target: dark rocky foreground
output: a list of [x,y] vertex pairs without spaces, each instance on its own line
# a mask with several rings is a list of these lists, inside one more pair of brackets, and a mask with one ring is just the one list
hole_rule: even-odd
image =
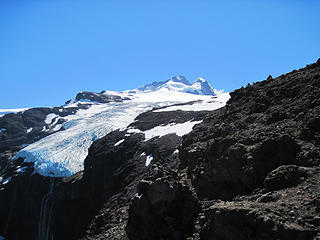
[[[0,234],[9,239],[186,239],[248,240],[259,239],[320,239],[320,61],[296,71],[247,86],[231,93],[231,98],[225,107],[210,113],[177,112],[148,112],[140,115],[131,126],[144,131],[163,124],[203,119],[202,123],[195,126],[191,133],[182,138],[172,134],[146,141],[142,133],[129,133],[125,131],[115,131],[93,143],[86,158],[84,171],[63,179],[53,179],[26,172],[13,177],[10,183],[3,186],[0,192]],[[6,174],[14,173],[16,166],[26,164],[21,161],[8,164]],[[147,156],[152,156],[154,160],[146,167]],[[120,145],[115,144],[124,139]]]

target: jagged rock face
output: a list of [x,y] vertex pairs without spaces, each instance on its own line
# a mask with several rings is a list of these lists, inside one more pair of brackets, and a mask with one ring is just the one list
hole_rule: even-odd
[[179,111],[175,111],[169,112],[171,111],[163,112],[158,112],[148,111],[143,113],[139,115],[133,123],[129,125],[129,127],[133,127],[143,131],[154,128],[154,127],[164,125],[168,125],[172,123],[179,124],[179,123],[183,123],[189,120],[196,121],[202,120],[205,115],[209,113],[209,111],[201,111],[197,112],[193,111],[181,111],[177,110]]
[[[183,138],[182,146],[180,146],[181,139],[174,135],[143,141],[143,135],[117,131],[112,133],[93,144],[85,163],[84,181],[87,181],[84,188],[87,193],[100,199],[101,207],[86,229],[82,239],[185,239],[189,237],[193,239],[247,239],[312,239],[319,235],[319,169],[315,167],[319,165],[319,100],[319,63],[303,69],[235,91],[226,107],[211,114],[188,135]],[[131,126],[144,131],[155,126],[151,119],[157,117],[156,124],[169,124],[166,115],[145,113]],[[150,166],[145,166],[146,155],[151,154],[154,158]],[[174,153],[179,145],[180,155]],[[116,145],[123,138],[123,143]],[[219,199],[234,201],[226,202]]]
[[[240,197],[231,202],[226,202],[220,201],[208,203],[201,214],[201,229],[200,233],[201,239],[239,239],[243,240],[264,239],[277,239],[281,240],[292,239],[316,239],[315,237],[319,232],[320,219],[319,214],[320,209],[319,206],[317,193],[319,193],[320,168],[308,168],[289,165],[287,166],[281,166],[271,173],[273,177],[277,175],[286,176],[291,176],[285,180],[291,183],[289,188],[280,185],[278,190],[270,192],[268,188],[258,193]],[[294,176],[290,174],[294,171],[303,173],[303,177],[299,181],[299,185],[296,180],[292,181]]]
[[[319,100],[320,94],[320,62],[306,68],[272,79],[235,91],[226,107],[212,113],[188,135],[184,137],[179,156],[181,161],[176,182],[191,181],[190,189],[196,193],[202,208],[196,221],[193,221],[192,239],[215,239],[222,240],[247,239],[315,239],[320,236],[319,221],[319,185],[320,178],[319,171],[319,138],[318,117],[320,113]],[[152,206],[153,199],[157,199],[163,204],[172,201],[172,195],[164,191],[165,196],[160,198],[156,187],[152,189],[154,183],[144,183],[137,190],[142,193],[136,197],[130,207],[127,229],[128,236],[133,239],[145,239],[149,233],[153,239],[181,239],[191,236],[186,230],[184,238],[178,235],[165,236],[169,228],[164,228],[159,232],[151,226],[150,222],[169,217],[171,213]],[[181,212],[180,218],[186,214]],[[167,186],[163,181],[161,185]],[[221,200],[234,200],[227,202]],[[191,207],[192,211],[198,211]]]
[[[101,93],[97,93],[84,91],[77,94],[75,100],[81,101],[79,100],[86,101],[102,103],[117,102],[121,102],[125,100],[130,100],[130,98],[123,98],[119,96],[108,94]],[[70,103],[70,101],[65,103]]]
[[290,164],[305,166],[317,166],[320,162],[320,135],[318,125],[318,121],[320,114],[320,64],[313,64],[307,68],[251,85],[232,92],[226,107],[216,111],[210,115],[189,134],[184,139],[181,152],[182,167],[187,167],[189,176],[200,198],[230,200],[237,195],[250,193],[254,189],[262,186],[265,178],[272,170],[281,165]]
[[0,200],[1,204],[0,211],[1,218],[0,219],[0,227],[1,235],[5,236],[9,239],[37,239],[38,235],[38,231],[41,208],[41,204],[48,191],[50,184],[48,178],[37,175],[26,175],[22,174],[17,178],[13,178],[4,191],[3,188],[0,193]]
[[[154,231],[153,235],[155,240],[162,230],[166,230],[163,236],[177,235],[176,239],[181,239],[190,230],[199,210],[199,204],[194,195],[187,187],[174,183],[174,191],[171,192],[171,188],[164,194],[158,192],[161,196],[157,204],[152,197],[146,198],[141,198],[142,203],[135,201],[138,205],[131,207],[131,215],[128,216],[128,210],[132,199],[136,199],[138,185],[142,181],[147,181],[150,185],[149,191],[158,190],[158,180],[166,177],[171,172],[178,169],[179,162],[177,149],[181,144],[182,138],[174,134],[166,135],[160,138],[156,137],[144,142],[143,133],[129,134],[125,131],[114,131],[96,142],[90,147],[88,156],[85,161],[84,179],[87,187],[85,191],[95,199],[104,203],[99,212],[87,228],[83,239],[127,239],[125,228],[129,216],[132,224],[129,224],[127,229],[129,239],[151,239],[147,235]],[[147,130],[163,124],[166,125],[171,122],[184,122],[197,119],[204,116],[208,112],[183,112],[179,111],[162,113],[150,111],[140,115],[130,127],[136,128],[140,130]],[[158,231],[151,230],[160,225],[149,221],[139,222],[141,218],[153,219],[153,216],[147,216],[150,212],[158,210],[159,203],[162,207],[163,214],[154,216],[155,221],[161,221],[162,217],[170,213],[170,217],[166,218],[169,222],[164,222]],[[134,207],[145,207],[145,203],[149,203],[149,199],[153,199],[149,209],[139,214],[140,210]],[[149,224],[146,231],[142,232],[136,230],[137,224]],[[193,209],[188,216],[182,217],[181,213],[187,209]],[[150,164],[146,167],[146,159],[149,155],[153,158]],[[116,146],[120,139],[125,139],[122,143]],[[170,201],[166,198],[169,194]],[[176,209],[175,213],[171,210]]]
[[[85,161],[84,179],[92,185],[91,190],[96,189],[91,194],[95,195],[95,199],[100,194],[104,194],[103,199],[109,197],[113,194],[120,191],[123,186],[123,180],[126,179],[126,184],[130,184],[130,181],[136,181],[137,176],[146,170],[146,156],[152,155],[152,164],[156,164],[159,161],[167,162],[170,166],[169,156],[178,148],[181,143],[181,138],[174,134],[167,135],[160,138],[153,138],[146,142],[143,133],[137,133],[131,134],[126,131],[121,131],[117,130],[98,140],[90,147],[88,156]],[[152,129],[157,126],[166,125],[173,123],[182,123],[191,120],[198,120],[204,117],[207,111],[199,112],[178,111],[168,112],[158,112],[148,111],[139,115],[133,123],[129,127],[144,131]],[[116,144],[120,140],[124,141],[118,145]],[[130,174],[133,177],[129,178]]]
[[[114,131],[103,138],[97,141],[90,147],[88,156],[85,161],[85,169],[84,173],[85,181],[87,181],[90,186],[88,190],[96,199],[104,200],[116,193],[121,191],[122,185],[122,181],[117,178],[126,177],[119,173],[119,168],[125,168],[124,165],[126,165],[130,159],[134,160],[130,163],[134,166],[139,161],[140,165],[143,167],[140,156],[136,153],[139,151],[139,144],[143,139],[143,134],[135,134],[127,138],[118,148],[114,148],[114,146],[120,139],[124,139],[126,132]],[[118,169],[118,175],[116,173]]]
[[200,210],[200,205],[196,198],[187,186],[183,186],[175,181],[171,182],[164,178],[157,178],[154,182],[142,181],[138,186],[138,190],[137,194],[133,200],[129,212],[129,221],[127,225],[127,232],[129,239],[183,239],[191,233],[195,221],[198,213]]
[[285,165],[277,168],[269,173],[264,180],[264,184],[263,182],[264,187],[270,191],[280,190],[286,188],[292,187],[295,186],[303,180],[304,180],[305,176],[306,176],[306,172],[305,168],[296,166],[297,165]]

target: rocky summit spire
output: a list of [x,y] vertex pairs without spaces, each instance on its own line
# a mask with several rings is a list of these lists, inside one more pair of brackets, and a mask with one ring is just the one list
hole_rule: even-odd
[[200,91],[199,94],[206,95],[214,95],[216,94],[216,90],[203,78],[199,77],[194,83],[193,85],[197,85],[197,87]]

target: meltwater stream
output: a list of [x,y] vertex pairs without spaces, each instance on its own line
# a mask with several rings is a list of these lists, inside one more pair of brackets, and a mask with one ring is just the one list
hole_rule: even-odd
[[51,178],[50,181],[50,185],[49,192],[42,198],[40,210],[40,215],[38,227],[38,240],[47,240],[49,239],[49,235],[51,222],[51,214],[52,216],[53,205],[54,205],[52,201],[50,203],[50,199],[53,192],[54,186],[54,178]]

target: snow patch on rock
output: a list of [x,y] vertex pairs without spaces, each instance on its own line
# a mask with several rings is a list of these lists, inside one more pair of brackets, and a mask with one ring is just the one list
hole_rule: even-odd
[[149,165],[153,159],[153,156],[152,155],[148,155],[146,159],[145,165],[148,166],[149,166]]
[[115,142],[114,146],[118,146],[119,145],[125,141],[125,139],[123,139],[119,140],[116,144]]
[[47,124],[51,124],[53,119],[54,119],[58,117],[59,116],[53,113],[49,113],[51,114],[48,114],[45,120],[46,125]]
[[175,134],[178,136],[183,136],[187,134],[192,131],[193,126],[203,121],[186,121],[188,122],[176,124],[174,123],[167,125],[162,126],[158,126],[149,130],[143,132],[145,135],[145,141],[147,141],[155,137],[160,137],[164,136],[168,134]]

